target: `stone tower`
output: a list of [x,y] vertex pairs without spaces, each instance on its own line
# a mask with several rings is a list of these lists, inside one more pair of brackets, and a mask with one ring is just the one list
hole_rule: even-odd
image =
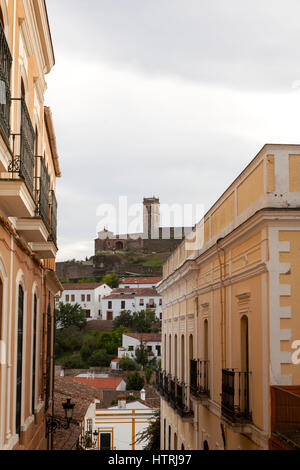
[[144,222],[143,227],[144,239],[159,239],[160,219],[160,202],[159,198],[153,197],[151,198],[144,198],[143,205],[144,203]]

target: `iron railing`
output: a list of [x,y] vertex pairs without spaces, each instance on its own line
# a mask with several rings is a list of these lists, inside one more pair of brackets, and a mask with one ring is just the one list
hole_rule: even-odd
[[196,397],[207,397],[210,395],[209,386],[209,361],[203,360],[191,360],[190,365],[190,387],[192,395]]
[[20,134],[13,134],[13,154],[15,151],[15,138],[20,136],[20,155],[13,157],[10,163],[8,171],[12,173],[17,173],[25,182],[33,198],[34,198],[34,179],[35,159],[34,155],[35,137],[35,133],[31,121],[25,100],[22,98],[12,99],[21,103],[21,121]]
[[11,68],[12,62],[12,58],[1,22],[0,23],[0,125],[3,132],[6,138],[9,139],[10,133],[10,112],[11,106],[10,83]]
[[156,372],[156,385],[157,389],[162,397],[173,407],[180,416],[186,418],[194,415],[188,402],[188,387],[185,383],[178,381],[179,380],[164,371],[158,370]]
[[242,372],[231,369],[222,369],[222,417],[233,423],[246,422],[250,422],[251,418],[249,394],[250,380],[249,381],[250,373],[248,372]]
[[55,194],[55,193],[52,189],[51,194],[51,239],[55,242],[53,243],[57,244],[57,211],[58,207],[57,206],[57,202]]
[[49,203],[50,179],[48,171],[43,157],[40,157],[40,176],[39,181],[40,179],[39,190],[39,214],[43,219],[48,229],[50,228],[50,210]]

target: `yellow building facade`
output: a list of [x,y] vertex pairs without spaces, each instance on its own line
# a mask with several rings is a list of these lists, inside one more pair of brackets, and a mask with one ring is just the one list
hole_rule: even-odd
[[45,75],[49,73],[54,64],[54,55],[45,0],[0,0],[0,450],[36,450],[49,448],[46,436],[46,416],[52,410],[53,382],[54,297],[62,288],[55,274],[55,259],[57,251],[57,223],[56,178],[60,176],[60,171],[51,110],[43,104],[46,87]]
[[265,145],[254,159],[214,205],[195,228],[192,237],[186,239],[170,257],[164,267],[164,278],[158,289],[163,298],[163,353],[162,370],[157,373],[157,384],[162,396],[161,405],[162,426],[161,448],[165,450],[242,449],[297,448],[294,431],[300,427],[300,361],[295,361],[300,343],[299,291],[300,272],[300,145]]

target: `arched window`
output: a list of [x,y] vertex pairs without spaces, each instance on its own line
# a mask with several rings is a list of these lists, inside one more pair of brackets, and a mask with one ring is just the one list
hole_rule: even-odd
[[52,323],[51,312],[50,297],[50,293],[49,295],[49,300],[47,314],[47,343],[46,364],[46,388],[45,407],[46,411],[47,411],[49,407],[50,393],[51,367],[51,363],[52,335]]
[[36,366],[36,361],[37,339],[37,297],[38,296],[34,295],[33,310],[33,340],[32,361],[32,414],[34,414],[35,408],[35,398]]
[[168,450],[171,450],[171,426],[169,426],[168,441]]
[[175,335],[174,344],[174,374],[177,379],[178,375],[178,363],[177,365],[178,359],[178,348],[177,339],[177,335]]
[[177,447],[178,443],[177,440],[178,442],[177,435],[175,432],[174,437],[174,450],[177,451]]
[[244,372],[249,372],[249,348],[248,327],[248,320],[247,316],[243,316],[241,319],[241,371]]
[[169,362],[168,371],[170,375],[172,372],[172,337],[173,336],[169,335]]
[[23,100],[26,101],[26,94],[24,82],[22,77],[21,79],[21,98],[25,99]]
[[23,347],[23,331],[24,309],[24,292],[22,287],[20,284],[18,294],[18,321],[17,344],[17,371],[16,394],[16,434],[20,435],[21,425],[21,419],[22,397],[22,383]]
[[181,449],[183,452],[185,449],[185,447],[183,443],[182,442]]
[[185,374],[185,338],[183,334],[181,337],[181,380],[184,381],[185,377],[184,372]]
[[208,320],[205,320],[204,323],[204,356],[204,360],[207,361],[209,360],[209,356],[208,341]]

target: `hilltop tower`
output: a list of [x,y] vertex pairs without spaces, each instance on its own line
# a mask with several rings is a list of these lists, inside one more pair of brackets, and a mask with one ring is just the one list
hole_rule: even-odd
[[155,239],[159,239],[160,219],[160,202],[159,198],[153,197],[151,198],[144,198],[143,204],[144,206],[144,218],[143,227],[144,239],[152,240]]

